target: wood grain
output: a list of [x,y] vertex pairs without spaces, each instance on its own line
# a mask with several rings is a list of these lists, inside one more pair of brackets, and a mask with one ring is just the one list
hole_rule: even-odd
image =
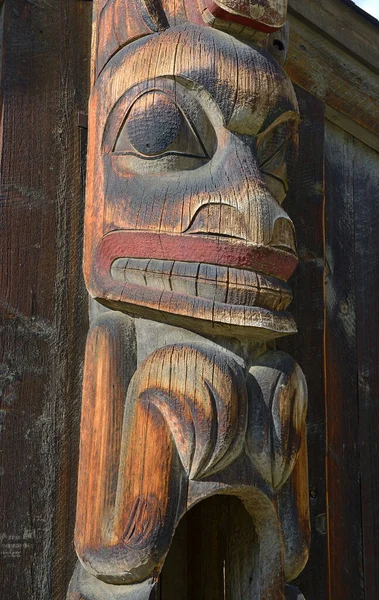
[[[379,116],[377,99],[379,90],[379,77],[376,69],[371,65],[339,44],[338,40],[334,43],[319,30],[305,21],[296,14],[289,14],[291,30],[290,42],[287,58],[286,69],[293,82],[300,86],[336,110],[347,116],[377,136],[379,132]],[[374,46],[377,38],[377,29],[372,26],[372,38],[368,44]],[[345,24],[345,30],[356,27],[355,18]],[[376,54],[367,51],[368,57]],[[348,41],[351,36],[345,36]]]
[[[261,272],[285,281],[296,265],[295,235],[291,221],[280,205],[287,191],[287,165],[297,146],[297,102],[291,85],[278,63],[268,55],[227,35],[199,25],[186,24],[180,27],[170,27],[156,35],[132,41],[125,32],[125,45],[111,57],[99,75],[90,100],[89,143],[85,248],[84,266],[87,285],[92,296],[112,308],[209,332],[217,326],[234,335],[239,327],[256,335],[267,330],[268,338],[293,332],[294,328],[288,314],[262,310],[258,297],[250,303],[218,302],[200,295],[201,286],[197,285],[196,301],[192,294],[179,294],[172,290],[160,290],[149,280],[142,286],[112,278],[113,261],[134,258],[157,259],[202,262],[204,254],[208,254],[210,263]],[[258,95],[254,73],[262,69],[269,75],[261,81]],[[169,135],[164,125],[168,110],[174,111]],[[175,66],[167,49],[175,48]],[[148,137],[143,127],[151,121]],[[113,2],[103,10],[113,10]],[[216,72],[215,64],[222,65]]]
[[83,211],[84,203],[81,187],[81,151],[76,112],[85,110],[89,85],[87,71],[90,37],[90,3],[61,1],[32,3],[22,0],[1,3],[1,100],[0,146],[1,156],[1,309],[1,368],[1,506],[0,527],[1,597],[16,600],[27,597],[38,600],[63,599],[74,566],[73,533],[76,489],[82,359],[87,323],[87,296],[81,274]]
[[326,526],[325,421],[324,358],[324,243],[323,235],[324,219],[324,106],[318,99],[300,88],[296,87],[301,117],[299,132],[299,149],[298,164],[302,168],[293,168],[289,183],[289,193],[284,206],[292,216],[297,233],[299,264],[290,281],[294,294],[294,298],[290,308],[298,326],[298,335],[278,340],[277,345],[278,349],[286,351],[298,361],[304,371],[307,380],[309,396],[307,427],[309,474],[309,497],[312,539],[309,560],[297,583],[308,600],[324,600],[328,599]]
[[375,391],[377,387],[378,336],[377,332],[378,322],[376,315],[378,302],[378,272],[377,268],[379,248],[376,227],[378,220],[378,209],[374,191],[378,189],[379,154],[354,139],[354,187],[356,270],[356,309],[357,331],[358,387],[359,411],[359,441],[362,511],[363,551],[365,590],[365,600],[373,600],[379,593],[379,516],[377,500],[379,496],[378,462],[379,458],[377,446],[379,417],[379,403]]
[[329,596],[350,594],[358,599],[365,598],[363,566],[359,451],[357,444],[359,437],[359,416],[357,374],[355,273],[354,255],[350,250],[355,247],[353,164],[354,142],[350,136],[332,125],[328,125],[326,143],[326,203],[325,226],[327,270],[326,284],[326,368],[327,446],[329,560]]
[[[328,351],[331,358],[337,347],[341,366],[329,373],[327,384],[329,391],[328,419],[329,455],[328,459],[330,530],[330,589],[341,591],[354,589],[356,598],[375,598],[378,588],[378,554],[377,543],[378,517],[375,500],[378,490],[376,473],[377,403],[373,392],[377,349],[376,338],[376,319],[368,326],[369,315],[375,314],[377,288],[376,279],[377,236],[374,232],[376,219],[376,206],[372,192],[377,185],[378,154],[335,126],[328,124],[327,151],[327,190],[330,204],[327,215],[330,271],[327,290],[329,335],[333,335],[334,344],[330,343]],[[336,245],[336,218],[340,226]],[[345,552],[346,544],[355,551]],[[345,251],[347,247],[354,248],[354,253]],[[343,498],[343,512],[338,507]],[[347,379],[346,389],[341,387]]]
[[[216,16],[212,23],[194,3],[111,0],[97,3],[94,15],[93,60],[94,85],[90,97],[84,269],[87,287],[92,297],[108,309],[94,320],[87,341],[83,393],[78,500],[75,543],[80,562],[68,591],[68,600],[164,595],[164,577],[157,589],[156,583],[182,517],[195,505],[217,494],[237,496],[245,507],[236,500],[216,501],[214,505],[237,508],[221,515],[229,534],[225,536],[214,516],[202,539],[200,561],[209,544],[205,537],[215,535],[210,563],[200,570],[200,576],[166,588],[168,594],[188,592],[190,597],[284,599],[284,583],[296,577],[307,562],[309,543],[309,521],[306,436],[307,388],[302,370],[289,355],[266,347],[266,342],[295,330],[293,321],[286,309],[292,295],[286,283],[297,263],[294,227],[282,205],[288,190],[288,168],[297,153],[298,104],[291,82],[282,67],[287,42],[286,31],[276,40],[266,34],[283,26],[287,5],[281,0],[247,3],[228,1],[207,10]],[[159,343],[149,319],[175,326],[172,343]],[[245,20],[238,36],[226,34],[224,24],[236,26],[236,14]],[[249,30],[258,30],[257,47],[243,42]],[[187,518],[187,533],[180,538],[188,550],[194,530]],[[179,326],[192,332],[184,343]],[[141,327],[145,330],[142,351],[138,349]],[[137,328],[137,317],[147,319]],[[187,565],[187,574],[198,567]]]

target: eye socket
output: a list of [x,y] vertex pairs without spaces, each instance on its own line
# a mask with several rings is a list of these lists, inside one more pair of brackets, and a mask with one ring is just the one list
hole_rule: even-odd
[[277,121],[265,131],[258,136],[257,145],[257,152],[259,168],[261,172],[265,177],[267,185],[274,197],[282,204],[288,191],[287,164],[291,158],[291,154],[295,154],[295,149],[297,145],[297,117],[292,115],[289,119],[287,115],[284,121],[281,117],[279,124]]
[[165,92],[158,90],[150,90],[137,98],[130,108],[118,134],[113,150],[117,154],[131,154],[149,160],[171,155],[202,159],[208,159],[207,153],[195,129],[176,102]]

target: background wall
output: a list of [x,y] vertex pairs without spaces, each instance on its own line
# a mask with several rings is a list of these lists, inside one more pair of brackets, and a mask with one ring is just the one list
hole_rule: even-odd
[[0,595],[3,600],[42,600],[63,599],[73,566],[74,554],[72,546],[80,404],[80,381],[87,321],[87,297],[81,274],[83,199],[82,195],[83,141],[77,123],[77,111],[87,109],[91,2],[80,0],[7,0],[2,9],[2,50],[0,147],[1,153],[0,239],[0,438],[1,450],[0,529]]
[[[6,0],[1,9],[0,120],[1,185],[0,213],[0,596],[6,600],[64,600],[75,559],[73,547],[82,364],[87,326],[87,297],[81,274],[82,230],[86,130],[78,126],[78,112],[86,112],[88,92],[92,3],[87,0]],[[379,51],[373,34],[375,26],[337,0],[290,1],[292,30],[288,69],[294,81],[309,91],[297,89],[302,113],[300,161],[286,204],[297,228],[300,263],[292,281],[296,298],[292,306],[299,326],[299,334],[279,343],[303,365],[311,393],[308,419],[312,545],[310,561],[298,581],[308,600],[376,600],[379,596],[378,472],[379,406],[378,386],[379,340],[379,154],[379,122],[375,100],[379,76],[371,62]],[[346,53],[339,36],[348,29],[351,33]],[[338,122],[344,113],[341,127],[324,120],[324,108],[328,117]],[[337,27],[327,15],[333,10],[340,20]],[[207,519],[205,510],[196,518]],[[307,17],[317,24],[308,27]],[[329,514],[329,534],[325,525]]]

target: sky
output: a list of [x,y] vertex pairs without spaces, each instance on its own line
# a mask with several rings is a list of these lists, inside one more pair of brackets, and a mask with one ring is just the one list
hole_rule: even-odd
[[354,0],[355,4],[378,19],[379,19],[379,0]]

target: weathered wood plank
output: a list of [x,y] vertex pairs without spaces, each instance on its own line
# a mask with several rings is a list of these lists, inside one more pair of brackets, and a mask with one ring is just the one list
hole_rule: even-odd
[[350,0],[306,0],[289,0],[289,13],[296,15],[306,22],[309,26],[319,30],[329,39],[331,44],[337,44],[343,47],[351,57],[352,54],[378,74],[379,56],[379,50],[377,40],[379,23],[370,17],[366,12],[365,17],[357,11],[363,12]]
[[353,139],[353,189],[354,197],[356,312],[359,429],[358,449],[360,462],[363,542],[363,559],[365,594],[365,600],[374,600],[379,597],[379,457],[378,451],[379,429],[379,375],[378,371],[379,357],[379,315],[378,311],[379,301],[379,238],[378,234],[379,212],[378,194],[379,186],[379,154],[358,141]]
[[365,598],[363,572],[359,445],[359,414],[357,381],[356,314],[356,300],[355,291],[356,271],[354,254],[357,250],[355,240],[354,138],[328,122],[326,132],[326,198],[325,221],[326,271],[325,291],[326,299],[325,363],[327,420],[327,451],[329,554],[329,598],[351,597],[359,600]]
[[[336,110],[346,115],[376,135],[379,135],[379,106],[377,100],[379,96],[379,75],[372,65],[368,65],[357,56],[353,55],[338,42],[334,42],[320,30],[293,12],[289,17],[291,31],[289,49],[287,57],[286,69],[294,83],[302,87]],[[359,15],[352,13],[355,17],[351,22],[351,28],[355,27],[355,21],[360,19]]]
[[81,238],[83,203],[81,195],[79,131],[76,122],[77,111],[85,109],[88,86],[88,57],[91,3],[84,2],[12,0],[5,5],[2,54],[1,188],[0,211],[1,301],[0,314],[1,358],[1,440],[2,482],[0,500],[0,527],[1,597],[15,600],[27,598],[42,600],[63,599],[73,564],[72,539],[76,481],[81,362],[86,324],[86,297],[81,275]]
[[323,340],[324,329],[323,270],[324,265],[323,258],[324,146],[324,108],[322,103],[314,97],[300,88],[296,88],[301,116],[301,122],[299,132],[299,155],[297,165],[290,180],[290,191],[284,206],[293,219],[297,234],[299,264],[290,281],[294,294],[294,300],[290,306],[298,326],[298,335],[277,341],[278,348],[286,351],[296,358],[304,371],[308,385],[309,400],[307,420],[310,506],[311,514],[312,538],[310,556],[307,565],[298,580],[298,585],[308,600],[327,600],[327,558],[325,520],[326,507],[325,470],[324,460],[325,452],[325,410],[323,369],[324,363]]
[[254,572],[259,567],[256,554],[257,540],[253,523],[249,514],[237,498],[219,495],[202,502],[196,506],[183,518],[166,561],[162,576],[160,600],[218,600],[225,598],[232,600],[248,600],[251,592],[250,588]]

